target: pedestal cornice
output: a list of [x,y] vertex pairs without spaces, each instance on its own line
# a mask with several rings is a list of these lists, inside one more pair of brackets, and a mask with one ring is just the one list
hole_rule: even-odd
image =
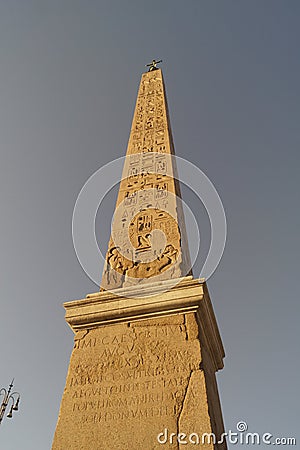
[[192,313],[196,314],[200,333],[207,344],[215,370],[223,369],[223,359],[225,354],[206,284],[204,279],[194,279],[190,276],[179,279],[174,287],[174,280],[116,289],[112,291],[103,291],[87,295],[85,299],[71,301],[63,304],[66,310],[66,321],[74,332],[100,327],[117,323],[128,322],[172,315]]

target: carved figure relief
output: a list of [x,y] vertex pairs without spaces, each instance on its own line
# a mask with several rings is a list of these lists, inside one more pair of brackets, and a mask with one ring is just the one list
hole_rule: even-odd
[[[148,278],[159,274],[163,272],[174,265],[178,258],[180,250],[180,236],[178,224],[174,218],[165,211],[150,208],[140,213],[136,214],[129,225],[129,238],[135,250],[135,260],[131,260],[121,253],[121,249],[116,246],[112,246],[107,255],[107,274],[110,281],[113,273],[111,269],[124,276],[136,278]],[[164,232],[165,236],[166,244],[164,248],[160,250],[157,257],[153,251],[154,243],[153,231],[157,229]],[[141,259],[142,253],[148,252],[152,256],[150,261],[144,263]]]
[[[168,161],[165,155],[172,152],[171,143],[169,139],[167,113],[163,90],[163,83],[159,71],[153,71],[143,78],[140,87],[130,136],[126,161],[126,178],[122,180],[117,205],[123,204],[124,211],[120,217],[120,229],[124,233],[121,242],[131,243],[132,247],[122,249],[111,239],[106,260],[106,282],[120,286],[120,279],[124,280],[128,277],[139,278],[148,278],[162,273],[171,267],[175,267],[181,253],[179,227],[173,216],[164,210],[169,211],[176,215],[177,211],[168,192],[176,192],[173,178],[167,175]],[[165,241],[161,237],[164,233]]]

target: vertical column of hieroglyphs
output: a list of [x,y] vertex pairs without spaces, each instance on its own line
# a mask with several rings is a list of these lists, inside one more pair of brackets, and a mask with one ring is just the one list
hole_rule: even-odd
[[186,275],[189,270],[186,263],[190,259],[182,253],[188,253],[187,245],[182,249],[182,233],[185,229],[182,211],[178,206],[180,194],[178,184],[174,178],[175,167],[172,158],[173,153],[171,132],[169,126],[166,100],[161,69],[143,74],[139,89],[130,135],[114,220],[101,285],[103,289],[112,289],[155,277],[153,281],[180,277]]

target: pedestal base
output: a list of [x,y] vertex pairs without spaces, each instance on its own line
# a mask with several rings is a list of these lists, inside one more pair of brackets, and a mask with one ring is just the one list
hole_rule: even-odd
[[201,448],[226,450],[226,442],[216,444],[213,440],[220,441],[224,429],[215,376],[215,371],[222,368],[223,349],[205,283],[187,276],[175,287],[154,297],[148,295],[159,286],[149,284],[143,298],[119,298],[120,292],[115,295],[104,292],[93,294],[86,299],[65,304],[67,321],[75,331],[75,344],[71,359],[52,450],[123,450],[194,449],[198,441]]

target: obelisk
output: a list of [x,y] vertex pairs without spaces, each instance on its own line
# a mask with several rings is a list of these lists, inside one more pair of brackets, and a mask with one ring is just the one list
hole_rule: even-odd
[[56,450],[123,450],[190,449],[197,448],[226,450],[226,443],[222,436],[224,429],[215,372],[223,367],[224,350],[205,281],[193,278],[192,274],[172,137],[162,72],[153,61],[148,72],[144,73],[140,83],[108,249],[100,291],[83,299],[65,303],[66,320],[76,335],[52,449]]

